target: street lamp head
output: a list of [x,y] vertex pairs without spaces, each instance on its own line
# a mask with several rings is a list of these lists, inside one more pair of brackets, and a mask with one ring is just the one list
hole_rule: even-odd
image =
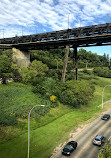
[[39,105],[44,107],[46,105]]

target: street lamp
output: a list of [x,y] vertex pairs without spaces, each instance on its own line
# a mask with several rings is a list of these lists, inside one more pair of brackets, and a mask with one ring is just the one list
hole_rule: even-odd
[[103,88],[102,95],[102,110],[103,108],[103,100],[104,90],[107,86],[111,86],[111,85],[107,85]]
[[30,118],[31,112],[35,107],[40,106],[44,107],[46,105],[34,105],[36,106],[32,107],[29,113],[28,118],[28,158],[29,158],[29,154],[30,142]]

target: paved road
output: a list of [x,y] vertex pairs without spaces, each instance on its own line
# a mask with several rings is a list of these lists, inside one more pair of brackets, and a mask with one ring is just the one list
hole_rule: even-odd
[[[78,146],[76,150],[71,154],[70,158],[97,158],[97,157],[100,147],[93,145],[92,142],[93,138],[98,134],[102,134],[103,135],[107,138],[111,137],[111,119],[107,121],[103,120],[102,121],[100,116],[99,118],[98,118],[94,121],[77,135],[72,139],[78,142]],[[51,157],[52,158],[66,158],[66,156],[64,156],[61,154],[61,150],[56,154]],[[111,110],[107,113],[111,114]]]

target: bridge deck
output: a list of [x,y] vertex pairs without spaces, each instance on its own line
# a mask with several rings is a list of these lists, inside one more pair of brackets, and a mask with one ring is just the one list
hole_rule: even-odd
[[45,49],[58,48],[62,48],[66,46],[66,45],[70,45],[70,47],[74,47],[75,46],[79,47],[96,46],[107,45],[111,45],[111,23],[107,23],[105,24],[95,25],[83,27],[70,29],[57,31],[44,33],[31,35],[23,36],[16,36],[16,37],[0,39],[0,47],[11,48],[13,47],[21,49]]

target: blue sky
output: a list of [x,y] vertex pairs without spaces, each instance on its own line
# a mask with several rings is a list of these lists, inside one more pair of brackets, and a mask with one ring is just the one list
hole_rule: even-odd
[[[59,0],[0,0],[0,38],[7,37],[12,37],[16,35],[21,36],[23,33],[23,35],[47,32],[58,30],[67,29],[68,27],[68,17],[69,19],[69,27],[72,28],[76,27],[93,25],[106,23],[110,23],[111,21],[111,0]],[[90,50],[95,53],[103,55],[105,53],[110,55],[111,58],[111,47],[107,46],[103,47],[103,46],[99,47],[94,47],[96,48],[90,47],[86,50]]]

